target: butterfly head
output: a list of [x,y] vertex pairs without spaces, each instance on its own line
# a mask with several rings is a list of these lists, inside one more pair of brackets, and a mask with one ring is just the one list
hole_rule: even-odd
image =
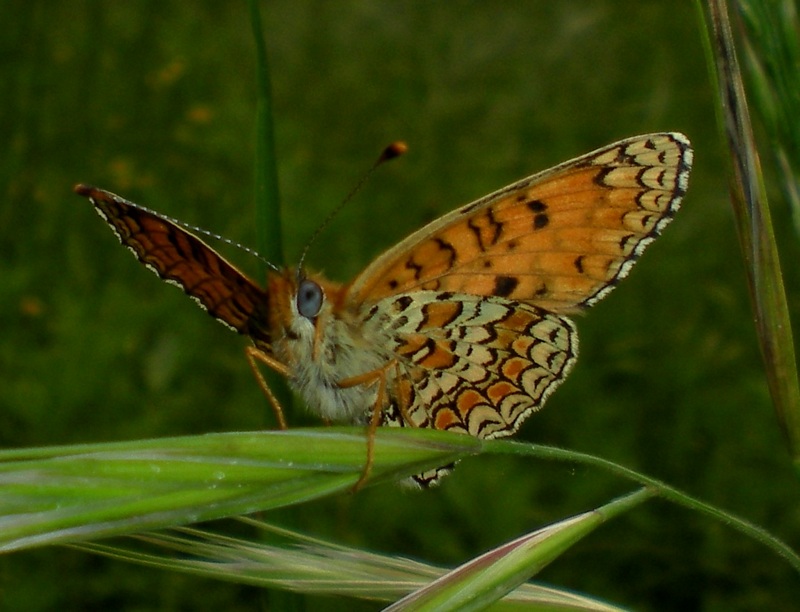
[[271,310],[272,322],[271,326],[276,339],[283,338],[285,347],[295,359],[305,355],[311,358],[317,358],[323,333],[332,318],[339,286],[316,275],[310,275],[302,271],[288,270],[282,273],[270,274],[268,291],[271,303],[275,305]]

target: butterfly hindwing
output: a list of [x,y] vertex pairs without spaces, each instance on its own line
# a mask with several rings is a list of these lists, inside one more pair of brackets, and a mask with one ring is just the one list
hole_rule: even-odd
[[577,358],[577,333],[571,321],[531,305],[502,298],[424,291],[381,301],[377,307],[386,313],[387,324],[393,331],[397,363],[395,382],[398,404],[386,416],[387,423],[456,431],[482,438],[492,438],[511,435],[530,414],[541,407],[546,399],[565,378]]

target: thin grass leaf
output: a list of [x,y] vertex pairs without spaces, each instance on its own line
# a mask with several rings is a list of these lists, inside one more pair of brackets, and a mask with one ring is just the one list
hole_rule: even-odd
[[701,513],[726,525],[761,543],[772,550],[787,561],[800,574],[800,556],[789,546],[764,529],[729,512],[697,499],[663,482],[602,458],[586,454],[553,447],[503,440],[485,441],[482,452],[486,454],[511,454],[533,456],[542,459],[570,462],[599,468],[652,489],[662,498],[691,510]]
[[782,192],[793,213],[796,230],[800,236],[800,123],[796,119],[800,114],[800,22],[794,0],[775,0],[768,2],[748,0],[738,0],[737,5],[744,27],[745,40],[744,51],[745,64],[751,84],[750,91],[756,112],[767,132],[770,142],[770,150],[774,158]]
[[256,128],[255,179],[255,196],[257,239],[258,251],[277,267],[285,267],[285,259],[282,241],[282,227],[279,188],[275,149],[275,135],[273,117],[269,65],[258,0],[249,0],[250,18],[255,47],[257,102]]
[[[249,0],[250,19],[255,51],[256,79],[256,141],[254,165],[254,185],[255,217],[257,236],[257,249],[270,263],[282,269],[286,265],[283,243],[282,220],[274,125],[272,110],[271,84],[268,58],[258,0]],[[293,401],[293,397],[284,378],[271,371],[264,371],[264,376],[284,412],[290,411]],[[262,274],[266,275],[266,265],[262,263]]]
[[[293,504],[352,488],[363,471],[366,453],[366,438],[362,428],[333,428],[251,433],[232,433],[141,441],[0,452],[0,552],[56,543],[74,542],[249,513]],[[412,474],[449,463],[477,450],[481,443],[470,437],[426,431],[383,430],[375,436],[375,463],[369,483]]]
[[[391,601],[424,587],[445,574],[444,569],[404,558],[373,553],[336,544],[251,519],[242,519],[247,523],[270,534],[270,543],[244,540],[203,530],[183,528],[169,533],[155,533],[136,536],[133,544],[112,545],[93,543],[75,545],[77,549],[161,569],[170,569],[205,577],[309,594],[343,596],[376,601]],[[497,603],[492,609],[504,611],[541,609],[587,611],[611,611],[619,608],[572,592],[535,584],[523,584]],[[153,546],[166,552],[160,553],[148,552]]]
[[562,521],[521,537],[484,554],[443,576],[424,588],[419,590],[388,607],[387,612],[423,611],[428,612],[450,610],[475,611],[485,609],[522,584],[584,537],[609,520],[653,497],[653,491],[642,489],[594,510]]
[[713,81],[716,85],[721,107],[718,113],[721,131],[728,145],[731,161],[730,178],[732,201],[740,240],[745,258],[749,289],[754,309],[756,326],[773,404],[797,473],[800,474],[800,392],[792,331],[775,238],[745,95],[728,18],[727,5],[724,0],[708,0],[709,24],[706,45]]

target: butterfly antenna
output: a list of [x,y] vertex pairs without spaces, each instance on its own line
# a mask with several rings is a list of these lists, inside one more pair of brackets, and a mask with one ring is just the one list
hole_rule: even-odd
[[148,211],[188,230],[194,232],[198,233],[216,240],[230,245],[258,259],[273,271],[280,272],[280,268],[269,261],[255,250],[235,241],[197,226],[192,225],[187,223],[152,211]]
[[349,203],[353,198],[361,189],[376,169],[384,163],[400,156],[406,153],[408,148],[405,142],[400,141],[396,141],[386,147],[372,165],[362,176],[351,190],[338,206],[333,210],[329,214],[317,228],[307,243],[302,252],[297,267],[298,275],[302,274],[303,266],[305,259],[310,248],[322,232],[342,209],[345,205]]
[[[197,233],[228,244],[253,256],[260,260],[272,270],[276,272],[280,272],[280,268],[270,262],[254,250],[230,239],[202,228],[185,222],[153,210],[141,205],[128,202],[128,204],[151,215],[176,225],[191,232]],[[88,195],[87,189],[92,189],[82,185],[77,185],[75,191],[81,195]]]
[[256,258],[262,262],[273,271],[280,272],[280,268],[269,261],[256,251],[242,244],[208,230],[187,223],[153,211],[147,211],[190,231],[198,233],[216,240],[230,245]]

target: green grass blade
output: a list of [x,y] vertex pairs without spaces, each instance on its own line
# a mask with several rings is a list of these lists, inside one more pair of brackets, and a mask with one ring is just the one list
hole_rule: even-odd
[[[363,470],[366,452],[366,435],[361,428],[333,428],[249,433],[234,433],[104,444],[0,452],[0,552],[55,543],[72,542],[184,524],[286,506],[354,487]],[[422,431],[383,430],[376,435],[374,466],[370,483],[444,465],[477,450],[481,442],[469,437]]]
[[[256,78],[256,141],[254,167],[254,184],[255,216],[257,236],[257,251],[275,266],[282,268],[286,267],[283,239],[282,221],[275,137],[269,64],[258,0],[249,0],[250,18],[255,50]],[[285,379],[271,370],[262,373],[285,413],[291,410],[293,398]],[[262,264],[262,273],[266,275],[266,266]]]
[[720,130],[727,143],[731,161],[730,180],[732,200],[739,236],[745,259],[758,336],[766,369],[767,379],[775,410],[797,472],[800,473],[800,392],[791,323],[773,228],[742,80],[728,18],[727,6],[724,0],[707,0],[709,14],[706,47],[720,105],[719,112]]
[[277,171],[274,123],[272,113],[272,101],[267,51],[263,33],[258,0],[249,0],[251,26],[255,45],[257,101],[255,169],[255,195],[257,238],[258,251],[272,263],[279,267],[285,267],[285,259],[282,241],[282,225],[278,175]]
[[770,2],[747,0],[738,0],[737,5],[744,25],[745,41],[744,52],[745,64],[754,108],[769,137],[770,147],[783,196],[793,212],[796,231],[800,236],[800,123],[796,119],[800,114],[800,24],[795,0],[774,0]]
[[483,453],[513,454],[531,456],[546,460],[572,462],[598,468],[652,489],[664,499],[705,515],[722,523],[757,541],[783,558],[800,574],[800,555],[786,544],[762,528],[724,510],[697,499],[667,484],[623,466],[599,457],[573,451],[552,447],[506,440],[492,440],[484,443]]
[[642,489],[595,510],[565,520],[514,540],[482,555],[443,576],[424,588],[406,597],[387,608],[387,612],[423,611],[428,612],[450,610],[476,611],[485,609],[522,584],[584,537],[609,520],[645,501],[653,495],[652,491]]
[[[117,559],[161,569],[169,569],[204,577],[309,594],[340,596],[389,602],[426,586],[447,573],[444,569],[401,557],[391,556],[351,548],[250,519],[242,520],[270,537],[250,541],[202,530],[186,528],[135,536],[133,542],[113,545],[97,543],[79,544],[76,548]],[[609,612],[618,608],[575,593],[551,587],[529,583],[521,585],[495,604],[492,609],[504,611],[542,609],[597,611]]]
[[[362,473],[366,449],[365,433],[359,428],[330,428],[252,433],[234,433],[116,443],[0,451],[0,482],[4,493],[0,500],[0,550],[12,550],[55,543],[74,542],[191,523],[286,506],[351,488]],[[800,556],[763,529],[652,478],[600,458],[562,449],[502,440],[480,441],[473,437],[426,430],[380,428],[376,435],[375,462],[370,483],[409,475],[451,462],[482,450],[489,453],[515,454],[595,466],[643,485],[668,500],[721,521],[771,548],[800,572]]]

